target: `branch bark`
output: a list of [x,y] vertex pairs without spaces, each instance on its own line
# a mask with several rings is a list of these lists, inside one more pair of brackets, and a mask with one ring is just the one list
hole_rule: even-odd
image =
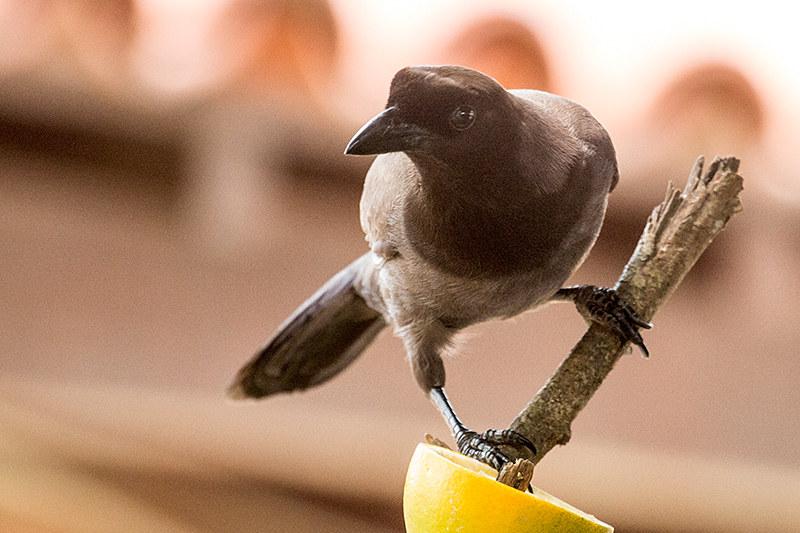
[[[742,209],[739,194],[743,188],[741,175],[737,175],[739,160],[733,157],[715,159],[703,173],[704,160],[701,156],[694,165],[685,188],[682,193],[669,184],[665,201],[653,209],[637,246],[615,287],[619,295],[648,322],[677,287],[702,253],[727,223],[731,216]],[[536,445],[537,453],[520,454],[518,450],[506,450],[511,457],[521,457],[536,463],[555,446],[566,444],[571,437],[571,424],[627,349],[615,334],[599,325],[593,324],[541,390],[509,427],[528,438]]]

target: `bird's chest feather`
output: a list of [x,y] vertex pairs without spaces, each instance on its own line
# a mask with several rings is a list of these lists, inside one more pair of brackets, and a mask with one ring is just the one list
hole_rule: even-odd
[[403,215],[405,235],[414,251],[435,267],[447,273],[474,278],[496,277],[525,273],[545,268],[559,251],[574,224],[574,215],[568,211],[572,206],[559,194],[535,195],[528,191],[503,187],[502,183],[487,187],[444,187],[432,190],[423,190],[406,201]]

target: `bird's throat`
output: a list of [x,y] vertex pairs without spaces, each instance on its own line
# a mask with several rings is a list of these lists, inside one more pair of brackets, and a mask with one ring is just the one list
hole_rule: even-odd
[[404,209],[405,233],[415,251],[440,270],[461,276],[482,278],[528,272],[549,262],[569,228],[554,216],[552,205],[557,205],[557,199],[502,185],[504,180],[499,181],[493,177],[482,180],[439,180],[435,183],[427,183],[423,178],[419,193],[409,198]]

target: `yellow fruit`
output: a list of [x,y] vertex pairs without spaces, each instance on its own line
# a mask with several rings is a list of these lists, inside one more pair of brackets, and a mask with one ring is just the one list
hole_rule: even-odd
[[497,472],[487,465],[445,448],[420,443],[411,460],[404,488],[404,515],[407,533],[442,533],[447,532],[470,533],[532,533],[613,532],[612,527],[536,488],[533,494],[520,491],[496,481]]

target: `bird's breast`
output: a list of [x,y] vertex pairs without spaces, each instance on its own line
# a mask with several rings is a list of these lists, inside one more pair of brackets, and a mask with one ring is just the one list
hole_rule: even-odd
[[[549,269],[556,259],[565,255],[578,261],[594,240],[600,224],[590,224],[588,231],[580,229],[584,210],[579,198],[562,192],[527,199],[509,198],[507,202],[497,201],[487,202],[486,196],[474,195],[466,199],[453,194],[441,199],[421,197],[411,198],[404,207],[405,236],[413,250],[432,266],[447,273],[471,278],[502,277]],[[578,235],[583,230],[586,236]],[[565,248],[576,248],[574,252]],[[576,265],[570,264],[569,271]]]

